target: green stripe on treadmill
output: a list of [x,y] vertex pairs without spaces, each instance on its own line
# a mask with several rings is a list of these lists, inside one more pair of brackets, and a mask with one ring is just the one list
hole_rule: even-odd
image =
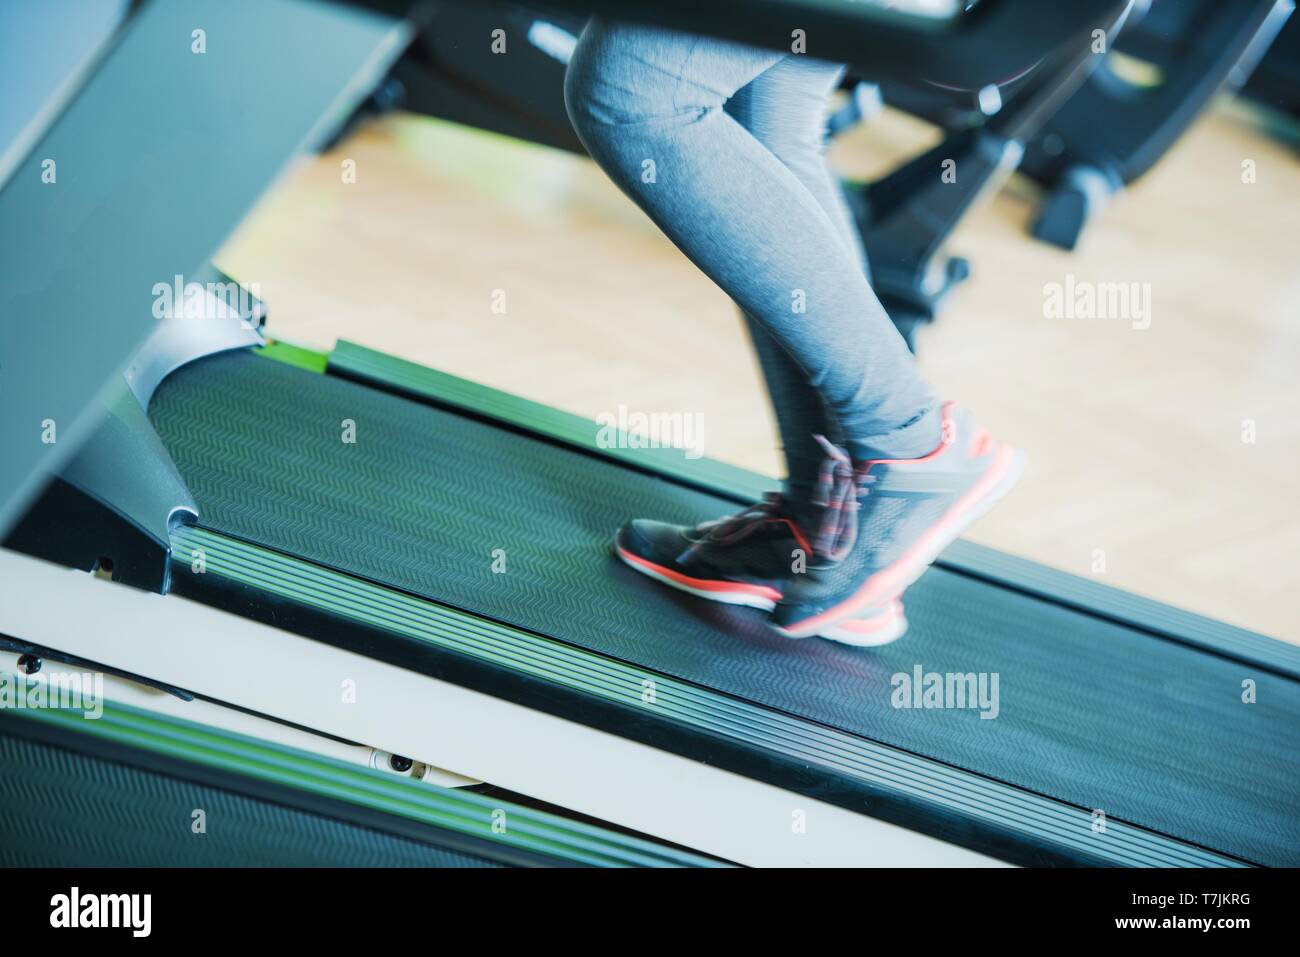
[[304,369],[316,373],[324,373],[327,369],[329,358],[328,354],[298,346],[280,340],[272,340],[264,346],[255,347],[253,351],[258,355]]
[[592,420],[352,343],[341,339],[328,359],[329,369],[360,380],[389,386],[399,391],[495,421],[518,425],[579,450],[593,452],[640,469],[652,471],[728,497],[756,500],[775,484],[772,478],[707,457],[688,458],[685,450],[677,448],[642,448],[631,445],[637,439],[620,430],[612,430],[612,442],[601,441],[602,426]]
[[[184,764],[113,746],[109,755],[83,736],[60,733],[47,742],[44,723],[5,717],[0,711],[0,766],[23,769],[21,774],[0,774],[0,867],[147,868],[239,867],[277,868],[292,867],[488,867],[513,864],[519,853],[495,854],[496,846],[465,848],[450,846],[465,843],[452,834],[434,843],[408,833],[412,828],[384,830],[331,808],[305,807],[283,795],[268,795],[225,774],[225,787],[203,778],[218,775]],[[198,840],[190,828],[192,810],[201,808],[215,825]]]
[[356,623],[395,634],[617,704],[754,749],[815,766],[928,807],[1000,830],[1009,825],[1057,850],[1123,866],[1243,866],[1239,860],[1110,818],[1104,834],[1094,833],[1091,812],[901,750],[565,644],[532,633],[393,590],[201,528],[180,527],[172,535],[174,575],[190,575],[192,558],[201,551],[206,575],[214,575]]
[[[433,827],[487,839],[512,848],[541,854],[572,864],[598,866],[719,866],[718,862],[656,843],[471,792],[435,786],[274,743],[105,700],[102,717],[88,720],[82,711],[73,709],[10,709],[5,713],[34,719],[177,759],[347,802]],[[493,833],[494,812],[504,811],[505,832]]]

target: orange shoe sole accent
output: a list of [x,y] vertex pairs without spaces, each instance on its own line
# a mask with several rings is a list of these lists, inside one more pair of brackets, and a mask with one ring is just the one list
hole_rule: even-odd
[[826,611],[789,626],[775,628],[779,633],[792,638],[812,636],[882,601],[886,595],[899,594],[920,577],[943,549],[960,535],[962,531],[981,516],[1015,484],[1023,467],[1023,456],[1004,443],[998,443],[994,461],[976,484],[970,489],[915,543],[896,562],[868,578],[853,595]]
[[708,580],[691,577],[645,559],[616,544],[615,549],[618,556],[624,563],[646,575],[670,586],[708,600],[757,608],[769,611],[782,599],[782,592],[768,586],[720,580]]
[[[780,600],[782,593],[772,587],[717,580],[706,580],[688,576],[645,559],[616,544],[615,551],[619,558],[633,569],[675,589],[709,600],[770,611]],[[842,643],[862,647],[883,645],[898,639],[906,632],[907,626],[901,603],[895,598],[890,602],[886,613],[865,618],[850,618],[824,630],[820,636]]]

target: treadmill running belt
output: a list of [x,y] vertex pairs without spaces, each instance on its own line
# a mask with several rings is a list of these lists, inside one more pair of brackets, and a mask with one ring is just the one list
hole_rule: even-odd
[[[383,833],[335,819],[37,741],[11,737],[9,724],[0,729],[0,763],[13,772],[0,775],[0,867],[493,867],[497,864],[474,855]],[[212,825],[199,839],[190,830],[195,808],[202,808]]]
[[[689,523],[737,510],[736,503],[541,440],[357,384],[240,352],[214,356],[182,368],[161,384],[149,415],[198,502],[203,526],[934,759],[1256,863],[1296,866],[1300,855],[1300,683],[1045,600],[936,567],[905,595],[911,630],[901,642],[879,649],[856,649],[822,640],[786,641],[767,629],[760,613],[699,601],[645,579],[610,557],[611,535],[630,516]],[[998,674],[997,714],[991,721],[972,708],[895,708],[891,678],[918,668],[925,672]],[[1242,681],[1255,681],[1257,704],[1242,704]],[[356,444],[342,442],[342,421],[355,421]],[[505,551],[506,573],[492,572],[495,549]]]

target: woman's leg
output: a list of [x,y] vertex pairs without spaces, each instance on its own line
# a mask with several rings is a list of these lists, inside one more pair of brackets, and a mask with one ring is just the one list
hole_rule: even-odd
[[865,270],[866,252],[838,181],[826,159],[826,115],[830,98],[838,88],[845,72],[844,66],[802,56],[788,55],[738,91],[726,105],[726,110],[790,170],[811,194],[830,219],[845,246]]
[[[797,177],[830,219],[847,251],[866,269],[866,253],[840,187],[825,158],[825,117],[828,100],[838,87],[844,72],[843,66],[804,57],[786,56],[736,93],[726,105],[726,110]],[[845,442],[838,425],[828,414],[821,397],[792,357],[752,316],[744,316],[771,396],[787,464],[786,499],[797,520],[811,528],[812,500],[824,453],[813,436],[823,434],[839,445]]]
[[[818,438],[823,455],[816,491],[821,520],[810,545],[797,526],[764,505],[694,531],[652,522],[630,522],[615,541],[620,555],[653,576],[705,594],[724,589],[728,599],[773,608],[773,625],[792,638],[818,634],[843,640],[841,630],[860,615],[885,626],[887,638],[900,635],[895,599],[953,539],[1016,482],[1024,456],[988,435],[966,412],[949,404],[940,409],[909,352],[872,292],[859,259],[847,248],[832,202],[820,201],[795,172],[724,108],[728,100],[787,57],[731,43],[592,21],[578,43],[565,85],[570,118],[591,155],[685,253],[741,306],[785,352],[823,400],[829,417],[838,423],[845,449]],[[787,562],[794,551],[810,553],[815,563],[796,569]]]
[[787,56],[731,43],[660,30],[593,20],[581,36],[566,79],[566,98],[575,128],[593,157],[687,255],[720,286],[784,349],[825,402],[854,458],[913,457],[931,451],[939,441],[938,406],[908,350],[871,291],[858,259],[846,248],[840,227],[799,177],[724,108],[730,98]]

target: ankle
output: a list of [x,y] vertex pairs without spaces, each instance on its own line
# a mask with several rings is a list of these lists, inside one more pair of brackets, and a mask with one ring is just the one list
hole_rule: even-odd
[[927,407],[898,427],[887,432],[862,441],[850,441],[847,449],[855,464],[879,460],[905,460],[922,458],[936,451],[944,442],[943,409],[941,405],[936,403]]

